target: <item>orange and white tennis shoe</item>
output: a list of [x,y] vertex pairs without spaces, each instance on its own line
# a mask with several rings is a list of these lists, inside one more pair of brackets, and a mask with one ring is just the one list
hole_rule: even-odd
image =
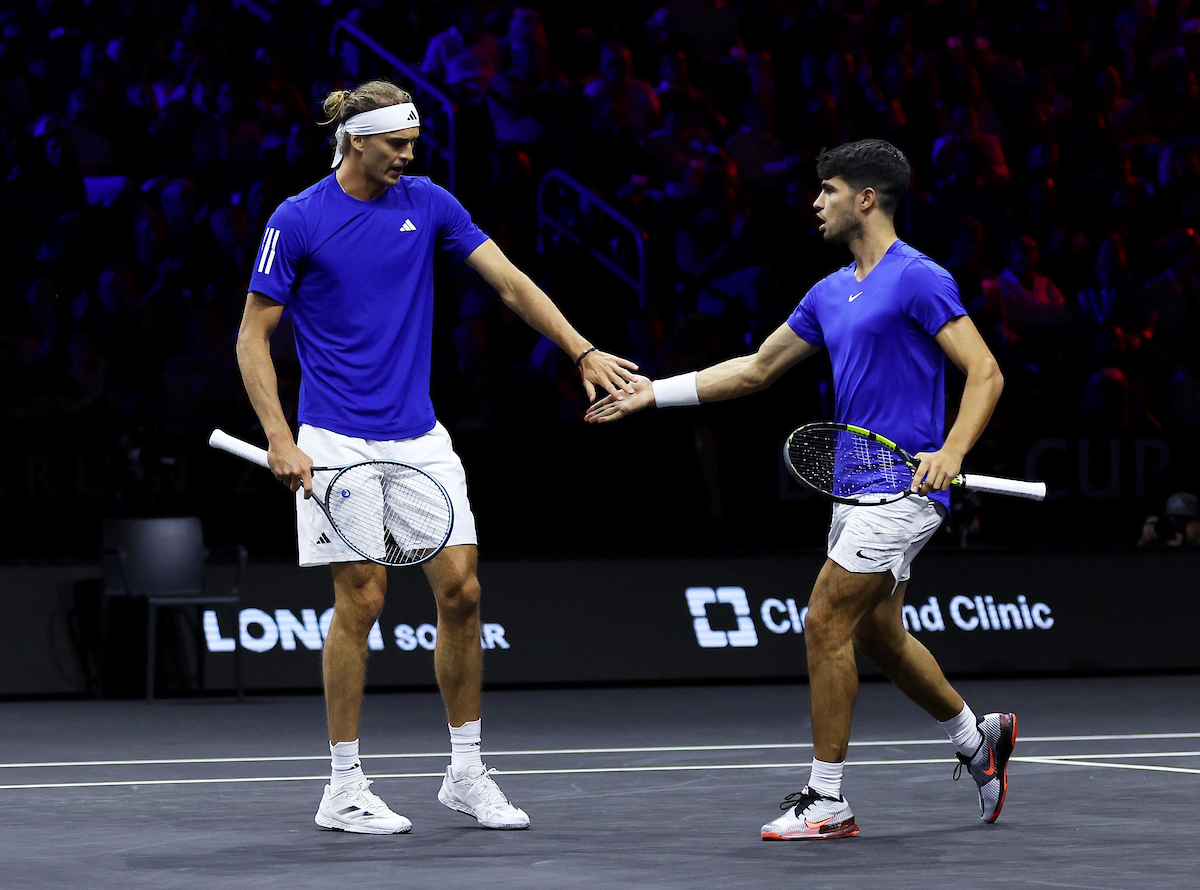
[[860,832],[851,809],[844,797],[831,798],[805,787],[799,792],[789,794],[779,806],[786,812],[781,817],[761,827],[762,840],[784,840],[829,839],[855,836]]
[[1017,735],[1017,721],[1014,713],[990,713],[979,719],[977,725],[983,737],[981,744],[972,756],[968,757],[960,753],[956,755],[959,761],[954,773],[954,780],[958,780],[964,767],[977,784],[980,798],[981,818],[985,823],[994,823],[998,817],[1004,804],[1007,790],[1007,764],[1014,748]]

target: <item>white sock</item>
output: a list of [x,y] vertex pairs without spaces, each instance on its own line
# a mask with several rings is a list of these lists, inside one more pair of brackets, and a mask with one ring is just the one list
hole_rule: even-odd
[[478,767],[482,769],[481,750],[481,719],[464,723],[461,727],[449,726],[449,731],[452,749],[451,756],[451,768],[454,775],[459,776],[473,767]]
[[813,757],[808,785],[809,789],[835,799],[840,798],[841,794],[840,790],[845,762],[830,763],[819,760]]
[[978,750],[983,740],[977,725],[977,718],[969,706],[964,701],[964,706],[961,712],[949,720],[939,723],[959,752],[965,756],[971,756]]
[[349,742],[330,743],[330,748],[332,764],[332,772],[330,789],[331,793],[336,793],[347,784],[363,779],[359,758],[359,741],[356,739]]

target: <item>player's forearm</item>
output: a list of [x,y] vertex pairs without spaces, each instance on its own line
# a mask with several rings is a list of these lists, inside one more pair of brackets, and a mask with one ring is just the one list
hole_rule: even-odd
[[946,438],[943,448],[959,455],[965,455],[979,439],[993,414],[1003,388],[1003,378],[996,362],[990,358],[977,367],[969,370],[957,418]]
[[754,354],[727,360],[700,371],[696,379],[697,392],[701,402],[722,401],[755,393],[766,387],[770,381]]
[[257,337],[240,334],[237,343],[237,358],[245,389],[269,442],[294,441],[279,398],[277,375],[270,352],[269,341]]
[[525,274],[514,268],[511,279],[498,292],[503,302],[516,313],[532,328],[555,343],[573,360],[592,345],[577,332],[550,298]]
[[[725,400],[751,394],[767,388],[792,366],[816,352],[818,348],[800,337],[785,323],[769,336],[754,354],[730,359],[693,374],[683,375],[654,383],[656,404],[662,406],[695,404],[701,402]],[[659,399],[660,391],[664,399]]]

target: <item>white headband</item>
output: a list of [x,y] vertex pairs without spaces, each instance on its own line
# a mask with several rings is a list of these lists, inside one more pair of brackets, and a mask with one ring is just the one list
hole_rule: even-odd
[[335,153],[331,166],[336,169],[343,159],[342,146],[346,132],[355,135],[371,135],[391,132],[420,126],[420,120],[415,106],[411,103],[401,103],[358,113],[339,125],[335,133]]

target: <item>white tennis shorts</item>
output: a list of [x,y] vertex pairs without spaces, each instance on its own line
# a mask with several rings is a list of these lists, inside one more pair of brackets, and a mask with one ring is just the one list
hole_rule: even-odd
[[[446,546],[477,543],[476,524],[468,499],[465,472],[462,462],[454,451],[449,433],[438,422],[431,431],[423,435],[403,440],[372,440],[346,436],[314,426],[301,425],[297,441],[298,447],[313,460],[314,466],[339,466],[366,460],[397,460],[427,472],[446,489],[453,507],[453,526]],[[299,566],[315,566],[341,562],[363,561],[363,557],[355,552],[336,534],[324,513],[315,501],[305,499],[301,488],[296,494]],[[331,473],[317,473],[314,482],[314,491],[322,494],[332,477]]]
[[943,519],[944,509],[939,502],[921,495],[911,495],[898,501],[878,506],[856,506],[834,503],[827,547],[827,557],[848,571],[855,573],[873,573],[890,571],[895,579],[895,586],[909,579],[911,562],[933,535]]

